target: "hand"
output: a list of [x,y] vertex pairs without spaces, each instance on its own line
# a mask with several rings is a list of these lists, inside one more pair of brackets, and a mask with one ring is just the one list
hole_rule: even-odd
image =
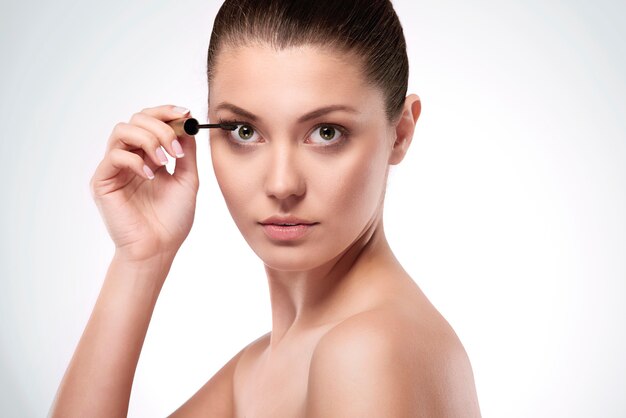
[[[199,182],[197,170],[195,138],[186,134],[178,139],[185,156],[177,158],[174,173],[170,175],[156,152],[163,147],[171,157],[177,155],[172,143],[176,137],[174,130],[166,123],[176,119],[192,117],[190,113],[178,113],[172,104],[145,109],[134,114],[128,123],[120,122],[114,128],[109,138],[105,155],[90,181],[90,191],[116,247],[116,255],[131,261],[140,261],[166,256],[173,258],[189,232],[193,223]],[[151,181],[144,169],[144,163],[155,175]]]

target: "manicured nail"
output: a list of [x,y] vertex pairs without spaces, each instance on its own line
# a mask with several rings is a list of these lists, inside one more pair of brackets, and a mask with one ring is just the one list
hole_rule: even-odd
[[181,145],[177,139],[176,139],[172,142],[172,146],[176,154],[176,157],[179,158],[184,156],[184,153]]
[[163,165],[167,164],[168,160],[162,149],[160,147],[156,149],[156,154],[159,159]]
[[144,164],[143,169],[149,179],[152,180],[154,178],[154,174],[150,168],[146,165],[145,166]]
[[173,111],[184,115],[185,114],[189,113],[190,110],[186,108],[177,106],[173,108]]

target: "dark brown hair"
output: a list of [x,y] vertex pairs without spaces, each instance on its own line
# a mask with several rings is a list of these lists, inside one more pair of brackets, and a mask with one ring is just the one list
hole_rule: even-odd
[[382,90],[385,100],[385,110],[388,121],[394,121],[401,114],[407,90],[409,66],[403,29],[391,2],[387,0],[225,0],[216,16],[209,45],[207,63],[207,75],[209,87],[214,78],[215,59],[221,49],[247,45],[266,44],[278,50],[301,45],[313,45],[335,49],[340,52],[353,54],[361,59],[361,67],[366,80]]

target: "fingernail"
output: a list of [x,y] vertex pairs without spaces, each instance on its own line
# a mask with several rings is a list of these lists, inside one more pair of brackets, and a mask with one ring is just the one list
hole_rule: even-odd
[[177,106],[173,108],[173,111],[184,115],[185,114],[189,113],[190,110],[186,108]]
[[152,180],[154,178],[154,174],[150,168],[146,165],[144,165],[143,168],[144,171],[150,180]]
[[184,153],[181,145],[177,139],[176,139],[172,142],[172,146],[176,154],[176,157],[179,158],[184,156]]
[[156,154],[159,159],[163,165],[167,164],[168,160],[162,149],[160,147],[156,149]]

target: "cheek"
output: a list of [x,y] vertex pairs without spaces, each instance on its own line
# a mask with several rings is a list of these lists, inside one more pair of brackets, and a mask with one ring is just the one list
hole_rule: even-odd
[[248,207],[248,200],[254,195],[254,191],[258,189],[258,185],[254,183],[255,175],[255,170],[248,165],[242,164],[241,160],[234,157],[234,155],[225,152],[217,147],[217,149],[211,149],[211,154],[214,171],[218,185],[224,197],[225,202],[231,214],[236,222],[242,215],[242,209]]
[[360,149],[335,161],[320,173],[317,183],[318,191],[316,200],[324,202],[323,207],[329,219],[334,219],[338,226],[351,224],[356,228],[361,228],[373,215],[380,201],[384,187],[385,177],[387,166],[382,147],[374,146]]

